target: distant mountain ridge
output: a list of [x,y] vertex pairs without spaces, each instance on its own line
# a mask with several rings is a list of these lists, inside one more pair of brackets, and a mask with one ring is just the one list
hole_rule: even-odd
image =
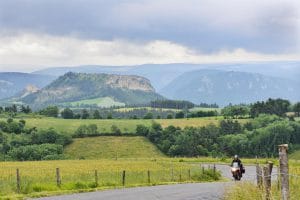
[[114,74],[133,75],[137,75],[145,77],[149,79],[154,87],[158,92],[176,78],[184,73],[192,71],[200,70],[205,69],[210,69],[226,71],[236,71],[252,73],[258,73],[263,75],[287,79],[292,80],[298,80],[300,76],[300,61],[284,61],[280,62],[279,61],[275,62],[260,62],[238,63],[228,63],[206,64],[191,64],[185,63],[163,64],[147,64],[131,66],[110,66],[90,65],[70,67],[59,67],[49,68],[42,70],[37,71],[32,73],[54,75],[59,76],[71,71],[81,73],[83,72],[88,73],[103,73]]
[[237,104],[254,102],[260,100],[265,100],[268,98],[285,98],[294,101],[300,101],[300,95],[298,91],[300,91],[300,85],[298,82],[286,79],[266,76],[260,74],[241,72],[214,70],[196,70],[198,71],[187,72],[173,80],[172,82],[160,91],[160,93],[168,98],[178,99],[184,97],[184,99],[197,103],[205,102],[210,103],[216,103],[222,106],[228,105],[230,103]]
[[33,85],[39,88],[41,88],[45,86],[55,79],[57,77],[49,75],[32,74],[15,72],[0,72],[0,99],[8,98],[13,96],[22,91],[25,87],[29,85]]
[[46,105],[54,104],[58,104],[82,100],[91,99],[102,97],[110,97],[115,100],[127,104],[140,104],[149,103],[150,101],[163,98],[162,96],[156,93],[149,80],[145,78],[137,76],[116,75],[106,74],[97,74],[77,73],[69,72],[62,76],[61,76],[44,88],[38,91],[22,97],[18,100],[24,103],[38,107],[42,107]]

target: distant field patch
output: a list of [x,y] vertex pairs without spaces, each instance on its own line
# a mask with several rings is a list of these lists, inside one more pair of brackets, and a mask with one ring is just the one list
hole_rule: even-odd
[[71,145],[68,145],[64,152],[66,156],[70,157],[72,159],[100,159],[123,158],[153,158],[164,157],[164,155],[150,142],[146,138],[137,136],[138,137],[127,137],[105,136],[98,137],[86,138],[75,139]]
[[195,107],[190,109],[189,110],[193,112],[194,111],[218,111],[216,112],[221,113],[222,108],[209,108],[199,107]]
[[118,106],[125,106],[125,103],[115,101],[115,100],[110,97],[104,97],[102,98],[86,99],[87,100],[76,101],[68,103],[69,104],[73,107],[78,107],[88,105],[97,105],[98,107],[109,108],[107,107]]
[[[224,117],[219,116],[217,117],[210,117],[182,119],[158,119],[152,120],[136,119],[99,119],[101,120],[93,119],[89,119],[85,120],[79,119],[72,119],[50,118],[45,117],[37,118],[26,118],[26,127],[36,127],[40,129],[54,128],[57,131],[69,134],[73,134],[80,125],[96,124],[100,133],[111,133],[111,126],[115,125],[119,127],[123,133],[135,133],[137,124],[142,124],[147,126],[151,126],[153,120],[154,121],[159,123],[164,127],[171,125],[183,128],[187,126],[199,127],[204,126],[211,124],[217,125]],[[248,119],[239,119],[238,121],[243,124],[250,120]],[[5,118],[1,120],[6,120]]]
[[149,110],[164,111],[169,111],[178,112],[181,110],[179,109],[164,108],[160,108],[144,107],[128,107],[124,108],[120,108],[114,109],[115,111],[122,112],[127,112],[135,110],[140,110],[144,109],[147,110],[151,111]]

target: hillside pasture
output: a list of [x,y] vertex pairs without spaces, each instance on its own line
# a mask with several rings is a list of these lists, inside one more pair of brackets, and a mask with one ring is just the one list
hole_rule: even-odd
[[[220,116],[218,117],[210,117],[182,119],[157,119],[153,120],[137,119],[99,119],[101,120],[93,119],[82,120],[80,119],[72,119],[50,118],[46,117],[34,118],[26,118],[26,127],[36,127],[40,129],[54,128],[56,130],[68,134],[73,134],[80,125],[96,124],[100,133],[111,133],[111,126],[115,125],[119,127],[123,133],[135,133],[137,124],[142,124],[147,126],[151,125],[153,121],[160,123],[164,128],[171,125],[183,128],[187,126],[191,126],[198,127],[205,126],[211,124],[217,124],[224,118]],[[250,119],[239,119],[238,122],[245,123]],[[6,120],[5,118],[1,120]]]
[[72,107],[79,107],[84,106],[95,105],[102,108],[107,108],[115,106],[125,106],[125,103],[115,101],[115,100],[110,97],[105,97],[101,98],[97,98],[89,99],[78,101],[77,101],[66,103]]
[[135,137],[100,136],[98,137],[86,138],[82,138],[74,139],[73,143],[67,146],[65,150],[64,149],[64,153],[68,158],[75,159],[108,159],[131,158],[156,158],[165,157],[155,146],[144,137],[137,136]]

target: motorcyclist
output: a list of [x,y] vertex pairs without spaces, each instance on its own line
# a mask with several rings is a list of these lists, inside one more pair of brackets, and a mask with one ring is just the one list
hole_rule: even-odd
[[238,165],[240,168],[241,176],[243,172],[244,174],[244,168],[242,162],[239,158],[238,155],[235,155],[233,160],[232,161],[231,166],[233,166],[233,163],[236,162],[238,163]]

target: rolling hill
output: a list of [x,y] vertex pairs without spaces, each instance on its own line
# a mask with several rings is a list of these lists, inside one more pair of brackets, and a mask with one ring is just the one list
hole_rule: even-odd
[[62,76],[61,76],[44,88],[36,92],[14,99],[30,105],[34,107],[40,107],[53,104],[57,105],[72,102],[84,100],[108,97],[119,103],[123,103],[127,105],[134,104],[142,104],[149,103],[150,101],[163,98],[162,96],[156,93],[149,80],[145,78],[137,76],[114,75],[110,74],[95,74],[77,73],[69,72]]
[[[86,138],[75,139],[71,145],[68,145],[64,151],[64,154],[72,159],[100,159],[123,158],[155,158],[164,157],[163,153],[162,153],[150,142],[146,138],[137,136],[135,137],[128,137],[106,136],[102,136],[98,137]],[[88,151],[85,149],[88,147]]]
[[245,103],[249,103],[260,100],[265,100],[268,98],[285,98],[294,101],[300,100],[300,94],[298,93],[300,86],[296,81],[280,78],[271,77],[253,73],[239,72],[215,70],[196,70],[198,71],[187,72],[173,80],[170,84],[160,91],[162,95],[166,96],[168,98],[178,99],[184,97],[184,99],[197,103],[205,102],[210,103],[216,103],[222,106],[227,105],[230,103],[236,104]]

